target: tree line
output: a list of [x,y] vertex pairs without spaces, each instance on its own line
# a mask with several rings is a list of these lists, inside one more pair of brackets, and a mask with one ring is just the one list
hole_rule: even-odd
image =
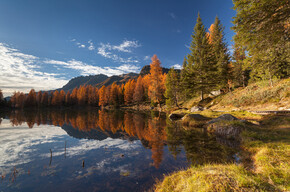
[[144,102],[150,102],[161,105],[164,100],[165,84],[166,74],[162,74],[162,69],[160,65],[161,63],[155,54],[152,58],[150,73],[144,76],[140,76],[136,79],[131,79],[124,84],[118,85],[115,82],[111,85],[107,86],[103,86],[99,89],[91,85],[82,85],[77,88],[75,88],[71,91],[66,92],[63,90],[57,90],[49,92],[41,92],[43,91],[36,92],[32,88],[28,94],[21,92],[14,92],[8,104],[12,108],[41,107],[47,107],[51,106],[55,107],[70,106],[106,106],[111,105],[117,107],[123,105],[140,104]]

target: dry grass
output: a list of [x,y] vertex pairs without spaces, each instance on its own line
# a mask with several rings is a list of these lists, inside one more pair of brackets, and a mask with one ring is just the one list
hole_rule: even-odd
[[156,184],[155,191],[160,192],[182,191],[186,192],[193,191],[263,191],[290,191],[290,135],[289,129],[284,129],[289,127],[289,116],[268,116],[261,120],[261,126],[252,125],[248,127],[241,133],[242,141],[242,146],[251,156],[253,167],[252,169],[246,169],[243,165],[229,164],[226,165],[218,164],[213,165],[209,164],[197,167],[192,167],[187,170],[177,172],[165,177],[163,181]]
[[233,109],[252,110],[276,110],[285,109],[289,108],[290,104],[290,78],[281,80],[275,82],[273,87],[270,87],[267,82],[264,81],[251,84],[245,88],[239,88],[232,92],[233,93],[228,93],[220,96],[214,99],[210,105],[212,110],[229,110]]

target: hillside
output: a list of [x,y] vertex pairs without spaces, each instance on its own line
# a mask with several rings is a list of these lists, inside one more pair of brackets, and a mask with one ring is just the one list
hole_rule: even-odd
[[183,104],[184,107],[189,108],[193,106],[199,105],[215,111],[227,111],[238,110],[261,111],[289,110],[290,102],[290,78],[286,79],[274,81],[273,87],[269,86],[269,82],[267,81],[256,82],[251,84],[244,88],[242,87],[238,88],[231,92],[214,97],[207,98],[203,101],[199,101],[199,97],[190,99]]

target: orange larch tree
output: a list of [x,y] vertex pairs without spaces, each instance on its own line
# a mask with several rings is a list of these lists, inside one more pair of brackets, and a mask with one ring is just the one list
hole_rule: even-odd
[[151,101],[156,102],[158,102],[159,106],[160,107],[161,107],[161,103],[164,98],[165,87],[164,84],[164,77],[162,74],[161,62],[159,60],[156,55],[155,55],[151,58],[152,62],[150,65],[150,71],[151,83],[149,87],[149,95],[151,99]]
[[144,90],[142,78],[140,75],[137,80],[136,86],[134,91],[133,100],[134,102],[138,103],[138,104],[144,100]]
[[71,101],[72,105],[76,105],[78,101],[77,97],[78,89],[76,88],[74,88],[71,94]]
[[134,79],[133,79],[131,80],[130,80],[125,84],[124,89],[124,98],[125,104],[129,104],[133,102],[133,96],[135,88],[135,86],[136,84]]
[[106,95],[105,97],[106,92],[105,94],[106,90],[106,87],[104,86],[103,85],[99,91],[99,106],[105,106],[106,102],[105,104],[106,98],[105,100]]

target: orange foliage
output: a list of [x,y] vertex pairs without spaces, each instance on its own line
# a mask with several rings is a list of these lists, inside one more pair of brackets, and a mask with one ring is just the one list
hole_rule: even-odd
[[133,98],[134,102],[135,102],[139,103],[143,101],[144,97],[144,90],[142,78],[140,75],[137,80],[136,86],[134,92]]
[[162,100],[164,97],[165,87],[164,80],[165,80],[163,75],[162,74],[161,62],[159,60],[156,55],[155,55],[151,58],[152,62],[150,65],[150,79],[151,79],[149,87],[149,95],[152,101],[160,103],[158,104],[160,105]]
[[136,84],[135,80],[133,79],[134,80],[130,80],[125,84],[124,89],[124,98],[125,104],[131,104],[133,101],[133,96]]

